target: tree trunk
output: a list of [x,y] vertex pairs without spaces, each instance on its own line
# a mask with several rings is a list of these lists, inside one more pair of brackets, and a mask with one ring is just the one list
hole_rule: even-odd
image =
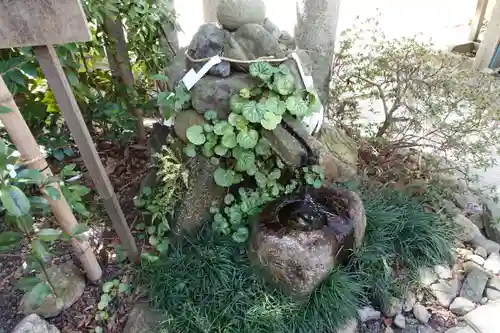
[[333,58],[338,18],[339,14],[340,0],[296,0],[297,18],[297,24],[295,28],[295,36],[298,48],[308,51],[309,56],[313,62],[313,75],[315,86],[318,92],[326,111],[331,77],[331,67]]
[[169,60],[173,58],[177,53],[179,49],[179,43],[177,31],[177,27],[175,13],[175,0],[167,0],[165,1],[159,1],[158,4],[160,7],[163,19],[162,28],[162,33],[160,38],[160,42],[164,51],[163,51]]
[[206,23],[213,22],[217,22],[217,10],[218,0],[203,0],[203,12],[204,22]]
[[[105,19],[104,28],[108,37],[110,42],[105,47],[112,75],[124,84],[131,95],[134,100],[137,94],[134,84],[134,79],[128,54],[128,49],[124,34],[122,22],[120,18],[112,19],[108,17]],[[136,117],[137,121],[136,125],[138,141],[142,143],[146,142],[146,135],[143,122],[142,111],[129,102],[129,112]]]

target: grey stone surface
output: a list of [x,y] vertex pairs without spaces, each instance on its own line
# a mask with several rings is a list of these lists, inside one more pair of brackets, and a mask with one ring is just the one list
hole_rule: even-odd
[[460,296],[468,299],[474,302],[480,302],[489,277],[487,273],[478,269],[476,269],[469,272],[465,279],[460,292]]
[[449,281],[440,281],[431,285],[430,288],[431,292],[434,296],[440,305],[445,306],[443,307],[448,307],[457,295],[460,289],[460,281],[456,278]]
[[262,26],[255,24],[245,24],[232,34],[232,38],[227,40],[224,46],[224,53],[227,57],[240,60],[253,60],[262,57],[275,56],[280,58],[284,56],[285,54],[280,46],[279,41]]
[[160,327],[163,322],[168,319],[163,313],[156,311],[152,310],[145,301],[135,304],[132,310],[128,315],[128,319],[124,328],[123,333],[152,333],[159,332]]
[[425,324],[428,322],[431,316],[426,308],[422,304],[418,303],[416,303],[413,308],[413,313],[415,317],[420,323]]
[[484,248],[487,252],[489,254],[496,252],[497,254],[500,250],[500,245],[497,243],[493,241],[488,239],[483,235],[479,233],[470,241],[471,243],[474,247],[478,247],[479,246]]
[[356,333],[358,328],[358,322],[356,318],[352,318],[354,319],[349,320],[344,326],[336,331],[336,333]]
[[483,207],[486,213],[483,216],[483,222],[485,229],[486,234],[489,239],[496,242],[500,242],[500,204],[495,202],[490,199],[484,199],[485,202]]
[[495,277],[491,277],[488,281],[487,286],[489,288],[495,289],[500,291],[500,277],[494,276]]
[[404,315],[400,313],[396,315],[393,320],[394,325],[398,327],[399,328],[404,329],[406,326],[406,319]]
[[450,311],[457,315],[462,316],[466,314],[475,309],[476,305],[471,301],[465,298],[461,297],[457,297],[451,304],[449,310],[450,308]]
[[251,89],[257,86],[259,82],[248,74],[242,73],[236,73],[226,78],[221,78],[213,76],[206,76],[199,81],[191,90],[192,104],[194,109],[199,113],[203,113],[209,110],[216,110],[218,113],[219,119],[227,119],[230,109],[229,104],[229,100],[232,95],[238,93],[241,89],[246,88]]
[[252,23],[261,25],[266,17],[266,6],[262,0],[219,0],[217,11],[217,18],[220,24],[226,29],[231,30],[235,30],[245,24]]
[[[57,316],[60,312],[74,304],[82,295],[86,286],[84,277],[80,270],[71,262],[67,262],[58,266],[54,265],[46,269],[51,282],[55,287],[59,297],[57,297],[53,294],[47,295],[40,305],[35,305],[28,302],[29,292],[24,295],[21,301],[20,308],[25,315],[34,313],[46,318]],[[44,275],[39,278],[45,279]]]
[[412,311],[413,307],[417,301],[417,299],[414,293],[410,291],[408,291],[405,295],[403,306],[403,311],[407,312]]
[[500,298],[500,291],[499,291],[495,289],[490,288],[486,288],[486,296],[489,300],[494,301],[499,300]]
[[448,215],[453,217],[454,216],[461,213],[461,210],[452,202],[448,200],[444,199],[443,199],[441,203],[442,203],[443,209]]
[[393,317],[400,313],[401,313],[403,306],[403,301],[400,299],[395,297],[391,297],[384,305],[383,303],[382,310],[383,314],[387,317]]
[[297,140],[280,124],[277,128],[272,131],[264,130],[262,132],[263,137],[268,140],[272,148],[283,161],[287,165],[296,167],[300,166],[302,161],[302,157],[307,155],[305,148],[301,145],[299,141]]
[[420,268],[419,275],[420,283],[425,286],[429,286],[438,280],[438,276],[437,275],[432,269],[427,267]]
[[487,297],[483,297],[480,302],[481,305],[484,305],[488,303],[488,299]]
[[381,312],[377,310],[370,306],[366,306],[362,308],[357,310],[358,315],[360,322],[364,322],[372,320],[376,320],[380,319],[381,315]]
[[452,278],[453,276],[451,268],[447,266],[443,265],[436,265],[434,268],[434,270],[440,279],[445,279],[447,280]]
[[482,333],[497,333],[500,326],[500,315],[500,301],[495,301],[483,306],[479,307],[465,316],[465,319],[469,325],[473,327],[477,332]]
[[470,254],[472,255],[466,255],[465,258],[466,260],[471,261],[477,264],[482,266],[484,264],[485,260],[484,258],[480,256],[475,254]]
[[209,123],[205,120],[204,116],[191,109],[192,110],[186,110],[182,111],[176,115],[174,126],[175,133],[177,137],[185,143],[189,142],[187,138],[186,133],[187,129],[192,126],[197,125],[203,126],[203,125]]
[[[197,59],[209,58],[217,55],[221,55],[223,50],[224,45],[230,37],[228,32],[219,28],[214,23],[209,23],[202,25],[194,36],[189,46],[189,53],[192,58]],[[209,70],[208,74],[222,77],[226,77],[230,75],[230,64],[226,61],[222,61],[222,62],[214,66]],[[198,72],[206,62],[192,62],[190,66]]]
[[478,227],[469,219],[462,214],[457,214],[452,220],[454,224],[456,224],[459,228],[459,236],[458,234],[459,239],[465,242],[469,242],[476,238],[478,235],[482,235]]
[[483,265],[484,269],[494,274],[499,274],[500,272],[500,255],[497,253],[493,253],[489,255],[489,256],[486,260]]
[[479,246],[474,250],[474,254],[475,254],[483,258],[484,259],[486,259],[488,254],[487,253],[486,249],[483,248]]
[[61,333],[55,326],[51,325],[44,320],[36,314],[31,314],[23,319],[14,329],[11,333]]
[[188,66],[188,61],[185,54],[187,48],[185,47],[179,50],[174,58],[167,68],[165,73],[169,80],[168,82],[169,90],[172,91],[177,83],[182,79],[187,72]]
[[269,18],[266,18],[263,23],[262,25],[265,30],[271,34],[274,38],[278,39],[281,37],[282,33],[278,26],[272,22]]
[[455,327],[447,330],[445,333],[478,333],[472,327],[468,326],[463,326],[461,327]]

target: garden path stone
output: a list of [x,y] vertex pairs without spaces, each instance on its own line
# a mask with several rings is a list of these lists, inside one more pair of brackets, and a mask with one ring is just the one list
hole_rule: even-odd
[[[39,306],[32,305],[27,301],[29,293],[26,293],[21,300],[20,308],[24,314],[28,315],[33,313],[45,318],[50,318],[56,316],[62,311],[68,308],[76,302],[82,295],[86,286],[84,277],[80,270],[71,262],[67,262],[63,264],[52,266],[46,269],[51,283],[54,285],[59,296],[58,298],[53,294],[47,296]],[[41,275],[40,279],[45,279]]]
[[475,254],[465,255],[465,259],[473,262],[477,264],[482,266],[484,264],[485,260],[484,258],[478,255]]
[[[476,332],[481,333],[498,333],[498,329],[500,326],[500,301],[495,301],[479,307],[473,311],[469,313],[464,317],[466,321]],[[465,333],[463,332],[457,331],[460,333]]]
[[450,306],[450,311],[455,314],[461,316],[465,315],[471,311],[475,309],[476,305],[471,301],[465,298],[461,297],[457,297],[452,303]]
[[486,291],[486,295],[489,300],[493,301],[500,300],[500,291],[491,288],[487,288]]
[[366,306],[362,308],[357,310],[358,316],[361,322],[366,322],[372,320],[376,320],[380,319],[381,315],[381,311],[376,310],[371,306]]
[[224,28],[232,31],[238,29],[243,25],[249,23],[262,24],[266,17],[266,7],[264,1],[260,0],[219,0],[217,11],[217,18],[219,22]]
[[425,324],[428,322],[431,316],[426,308],[426,307],[419,303],[416,303],[413,308],[413,313],[415,317],[420,323]]
[[11,333],[60,333],[59,329],[52,325],[48,323],[39,316],[35,314],[31,314],[23,319],[14,329]]
[[492,253],[484,263],[483,267],[488,271],[494,274],[499,274],[500,272],[500,255],[497,253]]
[[486,259],[488,254],[487,255],[487,251],[483,248],[479,246],[474,250],[474,254],[475,254],[483,258],[484,259]]
[[474,302],[480,302],[489,277],[487,273],[482,270],[478,269],[472,269],[468,274],[463,284],[460,292],[460,296],[468,299]]
[[159,331],[159,327],[167,318],[163,313],[155,311],[150,308],[146,302],[142,302],[135,304],[132,310],[128,315],[128,319],[124,328],[123,333],[148,333],[155,332]]
[[[217,55],[221,55],[226,40],[230,38],[229,33],[212,23],[208,23],[200,26],[197,32],[194,36],[189,46],[189,53],[192,58],[197,59],[209,58]],[[214,66],[209,70],[208,74],[222,77],[226,77],[230,75],[230,65],[228,61],[223,61]],[[190,66],[198,72],[203,67],[206,62],[192,62]]]
[[400,313],[396,315],[393,320],[394,325],[398,327],[399,328],[404,329],[406,326],[406,319],[404,315]]
[[460,283],[457,278],[447,281],[440,281],[431,285],[430,288],[432,293],[436,298],[439,304],[445,307],[448,307],[457,295],[460,289]]
[[230,109],[229,104],[229,100],[232,95],[239,93],[241,89],[246,88],[251,89],[257,86],[260,83],[254,78],[248,74],[242,73],[236,73],[226,78],[222,78],[208,75],[204,77],[192,88],[191,93],[192,103],[193,107],[197,112],[202,114],[209,110],[216,110],[218,114],[219,119],[227,119]]

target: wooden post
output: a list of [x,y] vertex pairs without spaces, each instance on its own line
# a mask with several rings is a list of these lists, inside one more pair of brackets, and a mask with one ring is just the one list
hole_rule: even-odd
[[[13,111],[6,114],[0,114],[0,120],[3,124],[9,136],[24,159],[32,162],[27,165],[30,168],[39,170],[44,178],[48,177],[53,175],[45,160],[35,139],[20,112],[11,94],[0,75],[0,105],[6,106]],[[72,238],[71,243],[75,251],[78,258],[84,267],[87,277],[92,281],[96,281],[100,279],[102,275],[102,271],[98,262],[88,242],[82,242]],[[66,233],[71,234],[74,227],[78,223],[74,215],[65,198],[61,192],[57,183],[52,185],[59,191],[60,199],[56,200],[46,197],[52,210],[62,229]]]
[[126,251],[129,258],[132,262],[138,262],[139,258],[139,253],[118,201],[108,177],[95,148],[91,137],[67,79],[55,51],[52,45],[34,46],[33,49],[35,55],[44,73],[49,85],[62,112],[66,123],[69,128],[74,139],[82,156],[99,194],[116,231]]
[[[481,42],[474,61],[474,68],[478,69],[489,68],[497,50],[498,45],[500,38],[500,1],[497,1],[494,7],[483,38]],[[494,68],[497,64],[492,64]],[[499,56],[497,61],[500,60]]]
[[488,0],[478,0],[475,14],[471,24],[471,30],[469,36],[469,41],[477,41],[480,33],[481,28],[482,28],[486,11],[488,4]]

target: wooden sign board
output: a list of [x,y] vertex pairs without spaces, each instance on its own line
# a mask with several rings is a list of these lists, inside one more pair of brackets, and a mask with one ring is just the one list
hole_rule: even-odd
[[84,12],[81,4],[79,0],[0,0],[0,49],[13,47],[43,45],[59,44],[89,41],[91,38]]

